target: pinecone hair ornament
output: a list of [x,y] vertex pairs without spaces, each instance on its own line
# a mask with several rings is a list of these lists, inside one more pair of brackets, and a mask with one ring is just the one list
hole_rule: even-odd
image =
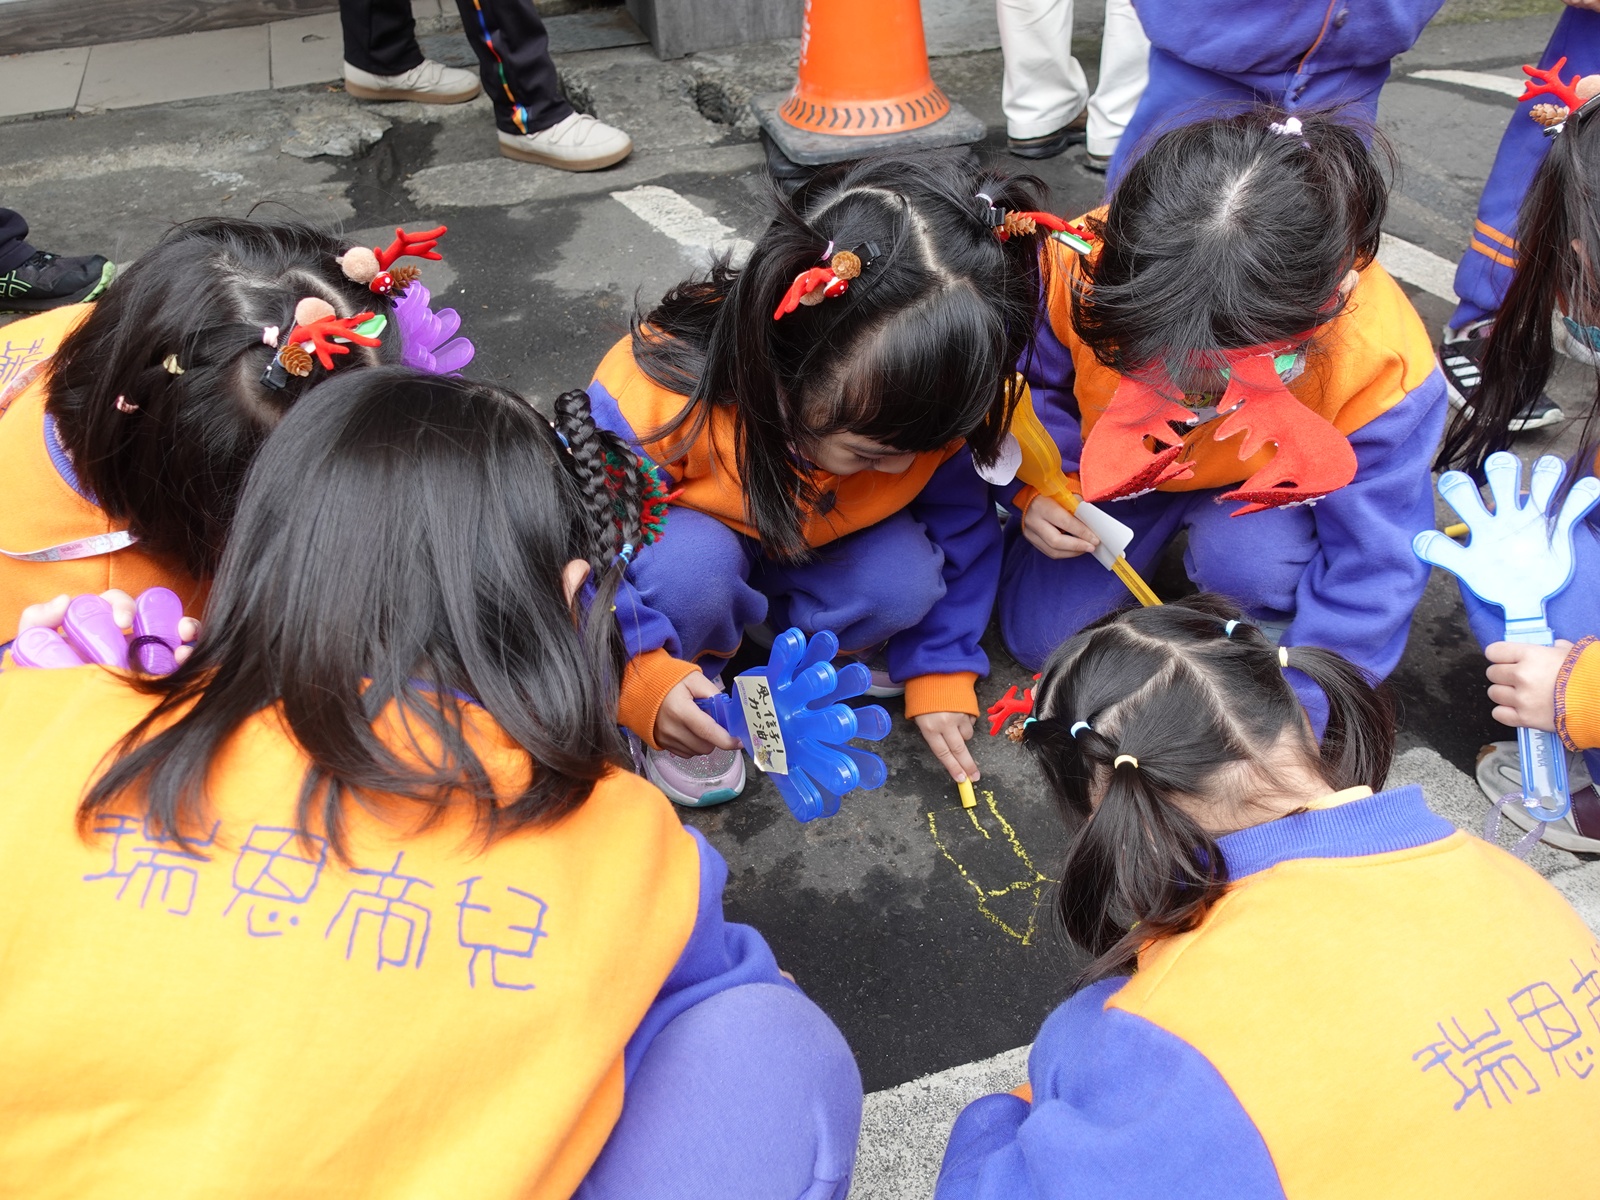
[[354,282],[365,284],[372,292],[387,296],[403,292],[421,274],[416,267],[394,267],[393,263],[406,256],[438,261],[443,257],[434,248],[448,229],[442,225],[432,229],[410,234],[397,226],[394,239],[386,249],[358,247],[348,250],[337,259],[343,274]]
[[858,278],[865,267],[870,265],[880,252],[875,243],[863,243],[851,250],[835,250],[831,241],[821,257],[829,264],[824,267],[813,267],[799,274],[789,287],[774,313],[773,319],[777,321],[801,305],[814,306],[843,294],[848,288],[850,280]]
[[1092,235],[1086,230],[1050,213],[1035,211],[1011,211],[998,206],[987,193],[977,193],[975,198],[983,202],[985,207],[981,215],[1002,243],[1014,237],[1036,236],[1041,226],[1049,231],[1049,236],[1081,253],[1089,253],[1092,249]]
[[1567,120],[1600,92],[1600,75],[1575,76],[1569,81],[1562,81],[1560,72],[1568,60],[1563,56],[1547,69],[1525,64],[1522,69],[1529,78],[1524,91],[1518,98],[1519,103],[1544,95],[1553,96],[1560,103],[1543,103],[1535,105],[1529,110],[1529,116],[1543,127],[1547,136],[1554,136],[1562,130]]

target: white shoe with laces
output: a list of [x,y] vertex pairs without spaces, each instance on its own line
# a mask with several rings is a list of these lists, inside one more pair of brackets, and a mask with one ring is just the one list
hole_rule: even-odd
[[589,115],[575,112],[552,127],[529,134],[514,134],[499,130],[498,135],[501,153],[506,157],[575,172],[598,170],[619,163],[631,153],[633,143],[627,134]]
[[408,101],[437,104],[451,104],[469,101],[479,94],[481,88],[477,72],[447,66],[437,61],[425,59],[421,64],[399,75],[379,76],[359,69],[346,62],[342,64],[346,92],[356,98],[373,101]]

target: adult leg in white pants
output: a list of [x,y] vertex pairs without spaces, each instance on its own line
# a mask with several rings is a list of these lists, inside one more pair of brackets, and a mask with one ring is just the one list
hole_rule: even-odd
[[1004,61],[1002,104],[1007,119],[1008,149],[1021,158],[1048,158],[1085,139],[1085,114],[1095,154],[1109,156],[1135,108],[1145,85],[1149,45],[1129,0],[1108,0],[1101,60],[1101,78],[1094,97],[1090,98],[1084,71],[1072,53],[1073,0],[995,0]]
[[1143,30],[1131,0],[1106,0],[1104,30],[1097,87],[1089,100],[1086,133],[1086,166],[1104,173],[1147,85],[1150,42]]

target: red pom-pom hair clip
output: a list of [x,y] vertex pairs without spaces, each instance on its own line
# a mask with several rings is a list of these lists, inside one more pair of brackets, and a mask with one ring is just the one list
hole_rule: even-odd
[[409,234],[397,226],[394,239],[386,249],[356,247],[348,250],[336,260],[345,276],[355,282],[366,284],[372,292],[386,296],[396,292],[403,292],[418,276],[418,269],[410,267],[393,268],[395,262],[404,257],[414,257],[437,261],[443,258],[434,248],[448,229],[442,225],[429,230]]
[[778,320],[797,309],[800,305],[813,306],[842,295],[848,288],[850,280],[856,278],[880,253],[875,243],[863,243],[852,250],[842,250],[835,252],[831,241],[822,256],[828,265],[810,268],[796,276],[774,312],[773,319]]

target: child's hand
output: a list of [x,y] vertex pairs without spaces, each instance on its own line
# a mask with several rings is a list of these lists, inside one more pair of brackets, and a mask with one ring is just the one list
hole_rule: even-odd
[[1099,545],[1099,540],[1086,524],[1068,511],[1058,502],[1046,496],[1041,495],[1034,498],[1023,517],[1022,532],[1027,541],[1048,557],[1056,559],[1073,558],[1092,551]]
[[1488,697],[1495,706],[1491,716],[1506,726],[1535,728],[1549,732],[1555,732],[1555,691],[1557,679],[1572,645],[1571,641],[1557,640],[1553,646],[1544,646],[1506,642],[1493,643],[1484,651],[1491,664],[1486,673],[1491,685],[1488,689]]
[[742,744],[694,704],[697,697],[708,698],[719,694],[720,689],[696,669],[669,691],[658,711],[654,733],[656,744],[671,753],[683,757],[695,757],[718,749],[739,750]]
[[919,715],[913,719],[930,748],[957,783],[965,780],[976,782],[980,777],[980,772],[967,747],[967,740],[973,736],[975,719],[969,714],[952,712],[935,712]]

